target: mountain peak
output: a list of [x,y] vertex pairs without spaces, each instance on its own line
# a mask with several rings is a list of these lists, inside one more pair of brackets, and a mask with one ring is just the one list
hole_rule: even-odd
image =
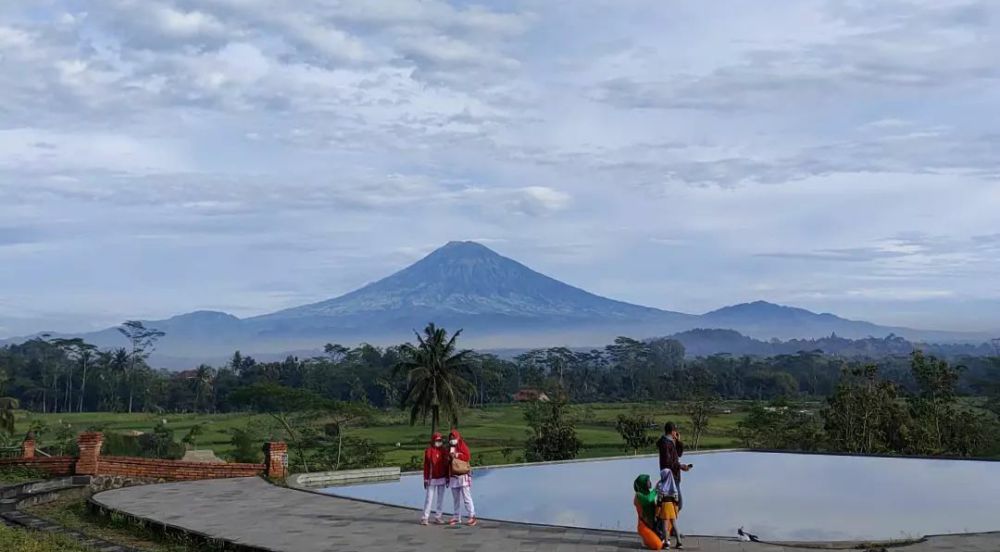
[[477,242],[473,241],[449,241],[444,245],[436,249],[426,256],[425,259],[443,257],[480,257],[493,256],[500,257],[500,255],[488,247]]
[[709,317],[724,315],[744,314],[755,315],[763,315],[765,314],[776,315],[798,313],[815,314],[804,309],[777,304],[762,300],[727,306],[704,314]]
[[275,313],[260,318],[347,317],[392,316],[399,320],[453,320],[457,315],[526,320],[640,320],[678,316],[673,313],[625,303],[598,296],[541,274],[474,241],[450,241],[413,264],[387,277],[340,297]]
[[204,320],[208,321],[215,320],[239,320],[236,316],[222,311],[206,310],[198,310],[170,317],[167,321],[196,320]]

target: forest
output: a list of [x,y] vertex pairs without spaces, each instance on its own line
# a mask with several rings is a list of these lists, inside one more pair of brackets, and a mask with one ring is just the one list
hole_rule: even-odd
[[[247,408],[238,399],[240,389],[263,383],[306,390],[331,401],[360,401],[377,408],[396,407],[407,386],[407,376],[396,369],[406,358],[407,345],[388,346],[325,344],[322,355],[306,358],[290,356],[281,361],[262,362],[236,351],[224,366],[201,365],[180,372],[152,368],[148,359],[162,333],[134,321],[121,325],[124,347],[101,350],[79,339],[33,339],[23,343],[0,347],[0,394],[17,400],[21,408],[37,412],[237,412]],[[471,386],[461,399],[469,406],[510,403],[520,389],[559,390],[572,402],[675,401],[708,394],[724,400],[772,401],[777,399],[822,398],[833,394],[844,373],[874,365],[881,377],[899,387],[900,393],[915,393],[919,386],[910,368],[912,352],[874,356],[832,355],[818,349],[766,356],[717,354],[690,358],[681,342],[671,338],[640,340],[620,336],[612,344],[586,351],[558,347],[532,350],[509,357],[469,350],[462,371]],[[949,359],[957,370],[956,393],[963,396],[989,396],[1000,387],[1000,367],[997,356],[963,356]]]

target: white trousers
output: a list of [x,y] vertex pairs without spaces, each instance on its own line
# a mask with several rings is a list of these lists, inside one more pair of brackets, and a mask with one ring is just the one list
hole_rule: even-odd
[[463,486],[459,487],[451,487],[453,498],[453,518],[461,521],[461,514],[460,505],[464,503],[466,513],[470,519],[475,517],[475,508],[473,502],[471,491],[471,486]]
[[445,484],[439,485],[429,484],[425,490],[425,497],[423,515],[423,520],[429,520],[432,510],[432,505],[436,510],[436,518],[441,519],[443,514],[443,502],[447,488]]

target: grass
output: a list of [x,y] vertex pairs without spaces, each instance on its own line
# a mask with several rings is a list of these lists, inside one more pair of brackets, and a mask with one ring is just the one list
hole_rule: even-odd
[[[197,448],[213,450],[218,456],[225,458],[232,450],[231,433],[232,429],[253,427],[259,435],[279,435],[280,431],[268,416],[243,414],[187,414],[67,413],[51,414],[23,413],[18,420],[18,432],[25,432],[33,420],[52,425],[68,424],[76,432],[100,426],[104,432],[149,431],[164,419],[174,431],[178,440],[194,425],[201,424],[203,432],[197,441]],[[678,404],[650,403],[596,403],[570,406],[570,410],[577,422],[577,434],[584,444],[579,456],[584,458],[630,454],[614,427],[617,415],[632,412],[642,412],[656,420],[656,427],[650,428],[650,435],[658,434],[660,424],[669,419],[678,423],[690,445],[690,423]],[[523,417],[524,405],[510,404],[469,409],[462,413],[460,428],[473,450],[475,463],[481,465],[513,463],[521,459],[528,429]],[[409,426],[407,413],[396,410],[382,411],[369,425],[348,428],[348,435],[370,439],[382,450],[389,465],[405,465],[421,457],[429,435],[429,427],[419,423],[415,426]],[[702,437],[700,449],[739,447],[735,426],[744,416],[745,404],[730,401],[722,406],[733,413],[715,415],[711,420],[708,433]],[[45,435],[41,435],[42,446],[45,447]]]
[[[195,552],[205,548],[175,540],[167,536],[150,530],[121,518],[99,516],[88,511],[85,500],[80,498],[61,498],[52,502],[30,507],[26,511],[92,537],[101,539],[121,545],[151,552]],[[84,547],[79,550],[90,550]],[[8,549],[0,547],[0,551]]]
[[29,552],[91,552],[92,549],[79,544],[61,535],[33,532],[18,528],[12,528],[0,524],[0,550],[6,551]]
[[16,468],[5,467],[0,470],[0,486],[16,485],[47,478],[47,473],[31,469],[18,467]]

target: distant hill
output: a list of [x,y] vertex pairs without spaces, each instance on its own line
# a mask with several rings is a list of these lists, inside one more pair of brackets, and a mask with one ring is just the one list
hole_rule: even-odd
[[701,320],[705,327],[738,329],[745,334],[769,338],[788,339],[809,336],[829,335],[836,333],[847,336],[861,337],[885,335],[887,328],[868,322],[848,320],[829,313],[816,313],[800,308],[778,305],[762,301],[756,301],[722,308],[702,315]]
[[849,339],[834,334],[817,339],[759,340],[743,335],[735,330],[715,329],[695,329],[667,336],[682,342],[687,357],[700,357],[722,354],[760,356],[793,355],[802,352],[819,352],[828,355],[856,358],[877,358],[907,355],[918,349],[943,357],[950,358],[962,356],[988,356],[996,353],[990,344],[984,342],[976,343],[930,343],[914,342],[892,334],[885,337],[870,337],[859,339]]
[[[750,338],[758,340],[806,338],[820,338],[834,334],[847,338],[885,337],[895,335],[918,341],[982,341],[988,336],[887,327],[760,301],[727,307],[698,316],[648,307],[602,297],[539,273],[476,242],[450,242],[415,263],[387,277],[339,297],[242,320],[223,312],[198,311],[147,323],[166,332],[154,358],[176,366],[223,358],[236,349],[259,355],[275,356],[283,352],[316,350],[326,342],[392,344],[410,340],[414,329],[421,329],[429,320],[450,329],[465,328],[464,345],[479,348],[523,348],[555,345],[584,346],[605,344],[620,335],[642,338],[666,335],[701,328],[732,330],[742,335],[735,340]],[[125,343],[113,328],[81,335],[99,346],[120,346]]]

